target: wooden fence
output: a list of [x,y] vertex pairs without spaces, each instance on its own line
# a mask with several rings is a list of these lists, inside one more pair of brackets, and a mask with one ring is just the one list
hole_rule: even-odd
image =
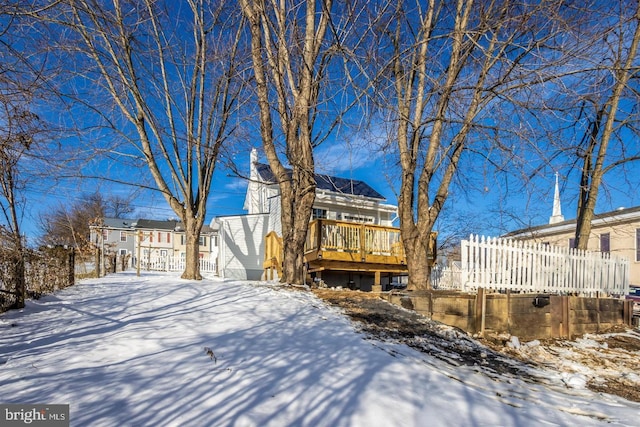
[[504,291],[563,294],[574,294],[583,296],[600,294],[619,295],[627,294],[629,290],[629,262],[626,258],[599,252],[591,252],[536,243],[489,238],[471,235],[469,240],[463,240],[461,244],[462,259],[459,274],[454,271],[435,271],[432,277],[441,284],[443,288],[465,291],[475,291],[479,288]]

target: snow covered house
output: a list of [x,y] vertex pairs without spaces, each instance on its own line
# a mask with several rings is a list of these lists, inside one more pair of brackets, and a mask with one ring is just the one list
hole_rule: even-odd
[[[316,174],[316,198],[314,203],[305,252],[309,273],[317,281],[321,280],[331,285],[370,290],[373,285],[389,284],[393,276],[406,273],[406,265],[398,228],[392,227],[398,207],[385,203],[386,199],[369,185],[362,181],[320,174]],[[211,225],[219,230],[221,243],[219,255],[220,274],[225,277],[257,280],[276,277],[281,261],[281,244],[279,240],[282,235],[279,187],[269,166],[258,161],[257,151],[253,149],[250,158],[250,178],[244,204],[247,214],[214,218]]]

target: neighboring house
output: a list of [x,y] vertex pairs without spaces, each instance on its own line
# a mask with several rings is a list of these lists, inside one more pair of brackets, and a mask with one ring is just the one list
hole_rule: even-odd
[[[406,274],[406,265],[399,238],[399,230],[393,227],[393,222],[396,217],[397,207],[386,203],[385,198],[365,182],[326,175],[316,174],[316,197],[313,207],[307,245],[305,253],[309,273],[318,281],[322,280],[333,286],[345,286],[366,290],[371,289],[374,284],[390,284],[393,275]],[[219,263],[221,276],[226,277],[249,279],[271,278],[272,269],[279,269],[281,262],[277,241],[282,234],[280,203],[280,191],[269,165],[258,162],[257,150],[253,149],[250,158],[250,178],[244,204],[247,215],[228,216],[215,218],[211,224],[219,228],[221,242]],[[265,267],[270,273],[269,278],[265,274]]]
[[135,237],[135,232],[132,228],[132,224],[136,220],[112,218],[103,218],[95,224],[90,225],[90,240],[96,247],[108,252],[120,255],[133,254],[136,246]]
[[[629,261],[629,282],[633,285],[640,285],[640,206],[631,208],[621,208],[614,211],[595,215],[592,221],[592,227],[588,243],[588,250],[601,252],[626,257]],[[576,220],[565,220],[561,212],[557,177],[554,198],[553,211],[549,224],[513,231],[502,237],[532,241],[563,247],[574,247]]]
[[[134,266],[138,255],[143,260],[169,257],[183,260],[186,256],[186,238],[182,223],[176,220],[164,220],[103,218],[95,224],[90,226],[91,240],[97,247],[103,249],[105,253],[116,253],[120,255],[130,255]],[[200,258],[209,261],[216,261],[218,254],[218,232],[206,224],[201,231],[199,253]]]
[[[167,221],[156,220],[138,219],[133,225],[138,234],[135,240],[136,244],[140,247],[140,256],[142,260],[157,257],[180,256],[180,252],[178,248],[174,248],[178,239],[177,233],[179,228],[179,222],[175,220],[165,220]],[[134,258],[138,256],[138,248],[133,254]]]

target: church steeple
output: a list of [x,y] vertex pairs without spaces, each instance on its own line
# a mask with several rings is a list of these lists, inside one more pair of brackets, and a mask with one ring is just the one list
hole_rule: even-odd
[[549,220],[549,224],[555,224],[564,221],[564,216],[562,215],[558,181],[558,174],[556,171],[555,178],[555,186],[552,215]]

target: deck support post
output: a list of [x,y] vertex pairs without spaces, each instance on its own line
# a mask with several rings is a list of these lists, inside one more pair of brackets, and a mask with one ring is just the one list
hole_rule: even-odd
[[380,292],[382,291],[381,280],[381,275],[380,271],[375,271],[374,276],[374,283],[372,287],[372,292]]

